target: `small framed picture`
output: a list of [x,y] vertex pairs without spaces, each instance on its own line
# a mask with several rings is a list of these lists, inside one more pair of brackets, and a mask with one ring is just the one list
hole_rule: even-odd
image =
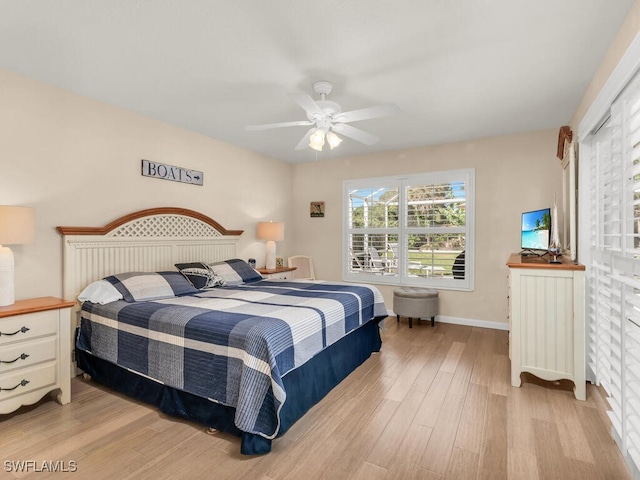
[[325,202],[321,201],[315,201],[310,203],[310,217],[314,218],[323,217],[325,216]]
[[284,267],[284,259],[281,257],[276,257],[276,268],[280,268]]

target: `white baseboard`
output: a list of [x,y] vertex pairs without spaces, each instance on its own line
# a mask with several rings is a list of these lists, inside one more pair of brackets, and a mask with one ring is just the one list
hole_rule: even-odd
[[[501,330],[509,330],[509,326],[507,323],[465,318],[445,316],[441,315],[436,315],[436,322],[446,323],[453,324],[485,328]],[[397,315],[392,311],[388,311],[389,316],[395,317]],[[430,320],[428,319],[422,319],[425,320]]]

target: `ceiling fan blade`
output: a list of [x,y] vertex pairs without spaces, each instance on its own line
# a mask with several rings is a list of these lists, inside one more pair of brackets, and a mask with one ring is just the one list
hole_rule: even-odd
[[301,150],[305,149],[309,147],[310,138],[313,133],[316,129],[316,127],[314,127],[310,129],[298,144],[295,148],[295,150]]
[[378,137],[362,130],[346,124],[339,123],[332,126],[332,129],[337,133],[350,138],[366,145],[373,145],[380,141]]
[[312,125],[314,123],[306,120],[304,121],[297,121],[277,123],[261,125],[246,126],[244,130],[251,131],[256,131],[284,127],[293,126],[308,125]]
[[303,94],[293,93],[295,94],[289,94],[290,99],[291,98],[311,116],[323,116],[325,115],[322,109],[309,95]]
[[400,112],[400,108],[395,103],[391,103],[345,112],[335,115],[333,119],[336,122],[345,123],[369,119],[390,116],[398,114]]

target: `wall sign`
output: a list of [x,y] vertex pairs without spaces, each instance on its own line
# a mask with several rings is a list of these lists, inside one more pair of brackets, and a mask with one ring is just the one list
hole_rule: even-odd
[[203,186],[203,172],[188,169],[171,165],[164,164],[142,159],[142,176],[157,178]]

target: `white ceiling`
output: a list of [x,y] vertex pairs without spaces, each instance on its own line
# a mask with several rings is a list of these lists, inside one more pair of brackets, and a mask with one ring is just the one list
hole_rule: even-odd
[[[589,82],[634,1],[632,0],[183,0],[0,0],[0,67],[288,162],[302,162],[557,127],[568,123]],[[393,102],[401,108],[401,114],[390,118],[366,120],[351,124],[382,138],[376,146],[364,146],[348,138],[334,151],[293,150],[309,127],[301,126],[247,133],[243,126],[306,119],[304,112],[287,94],[312,92],[312,82],[327,79],[335,84],[329,99],[339,103],[344,111]]]

